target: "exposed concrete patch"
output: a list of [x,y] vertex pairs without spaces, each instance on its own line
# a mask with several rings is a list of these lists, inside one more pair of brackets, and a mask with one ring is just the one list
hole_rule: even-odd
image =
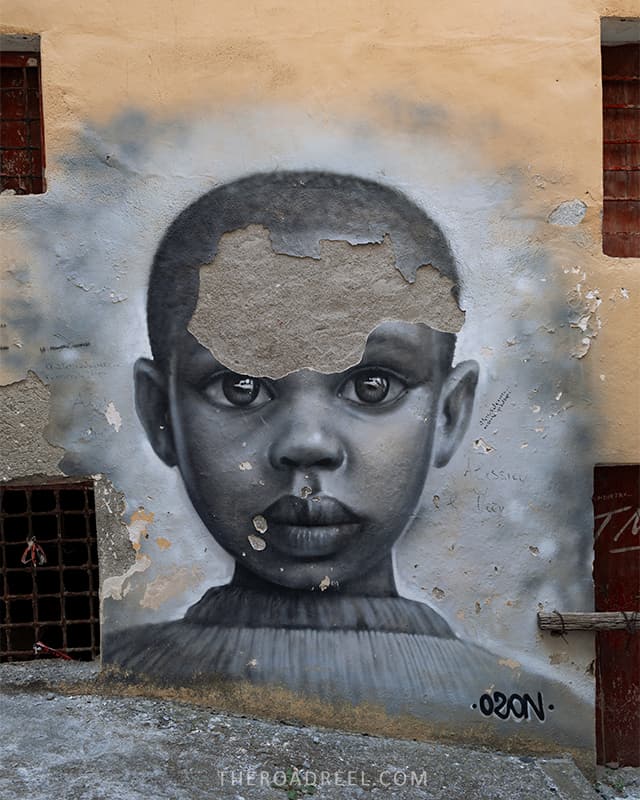
[[[126,501],[123,493],[118,491],[109,480],[100,474],[93,475],[94,483],[96,519],[98,534],[98,551],[100,566],[100,575],[101,621],[104,617],[103,610],[105,598],[120,600],[128,593],[130,580],[136,573],[145,571],[151,564],[150,556],[134,550],[130,525],[125,524]],[[148,520],[142,517],[140,527],[140,536],[145,531]],[[139,510],[132,515],[132,520],[137,515]]]
[[586,213],[587,207],[585,203],[578,199],[574,199],[562,203],[553,210],[550,214],[547,221],[551,224],[564,227],[575,226],[581,223]]
[[104,579],[102,582],[102,595],[101,600],[103,601],[107,598],[111,598],[115,600],[122,600],[128,592],[127,582],[137,573],[146,571],[151,565],[151,560],[149,556],[141,553],[137,553],[134,563],[122,574]]
[[[134,511],[128,524],[121,519],[124,511],[124,499],[118,516],[120,532],[120,543],[121,559],[118,563],[118,573],[109,575],[101,580],[101,602],[108,598],[120,600],[128,594],[130,579],[137,573],[146,571],[151,565],[152,561],[148,554],[141,551],[143,539],[149,538],[148,527],[153,521],[155,515],[141,507]],[[123,572],[122,566],[128,564],[128,568]]]
[[273,251],[268,229],[262,226],[251,225],[221,236],[214,262],[201,268],[199,301],[188,329],[226,367],[240,373],[278,378],[299,369],[309,368],[328,373],[345,370],[360,360],[368,335],[381,322],[388,320],[424,323],[437,330],[455,333],[462,327],[464,316],[452,294],[452,281],[442,275],[434,264],[419,268],[414,284],[405,280],[396,267],[396,259],[389,236],[379,244],[350,244],[345,241],[320,241],[320,259],[287,255]]
[[53,476],[64,474],[58,465],[64,455],[64,449],[50,444],[45,438],[44,432],[48,423],[50,406],[50,391],[47,385],[42,382],[34,372],[29,371],[26,379],[0,387],[0,440],[2,444],[0,451],[0,480],[8,480],[12,478],[37,474]]

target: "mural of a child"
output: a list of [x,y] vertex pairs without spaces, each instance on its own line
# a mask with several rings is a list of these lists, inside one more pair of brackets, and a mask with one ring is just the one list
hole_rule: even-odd
[[[194,508],[216,541],[236,560],[231,584],[210,588],[182,619],[132,628],[106,637],[103,661],[154,680],[180,685],[223,679],[283,687],[300,694],[333,702],[374,703],[391,713],[408,713],[437,724],[488,726],[507,737],[518,723],[529,725],[534,739],[537,725],[551,726],[559,741],[575,742],[590,735],[588,707],[582,717],[569,689],[455,635],[446,620],[429,605],[398,596],[393,560],[394,546],[416,514],[430,467],[445,467],[465,435],[471,415],[479,368],[473,360],[454,364],[455,336],[418,323],[382,320],[369,335],[360,363],[337,374],[302,368],[277,379],[235,373],[227,367],[187,329],[198,303],[200,268],[214,259],[222,235],[257,224],[291,245],[332,238],[367,242],[373,230],[386,232],[408,265],[432,264],[457,285],[457,264],[443,231],[423,210],[395,189],[365,179],[328,173],[282,172],[256,175],[216,188],[188,207],[169,229],[156,253],[148,292],[148,324],[153,360],[139,359],[135,369],[137,409],[153,449],[168,466],[178,468]],[[238,463],[251,463],[251,491]],[[561,710],[571,704],[570,718]]]

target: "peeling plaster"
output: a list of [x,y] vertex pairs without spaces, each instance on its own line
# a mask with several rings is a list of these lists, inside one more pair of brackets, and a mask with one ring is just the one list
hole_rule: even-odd
[[575,226],[581,223],[585,216],[587,208],[586,204],[582,201],[578,199],[562,202],[550,214],[547,221],[551,224],[564,227]]
[[[592,342],[598,335],[602,327],[602,321],[598,313],[602,300],[599,289],[585,289],[586,273],[575,267],[571,272],[580,275],[580,279],[573,290],[568,293],[568,303],[571,310],[570,327],[578,330],[583,334],[578,343],[573,348],[570,355],[574,358],[581,359],[589,352]],[[566,274],[570,270],[564,270]]]
[[8,480],[15,477],[38,474],[47,475],[64,475],[58,465],[64,455],[64,449],[50,444],[45,437],[44,433],[48,423],[51,396],[49,387],[33,372],[29,370],[26,379],[0,387],[0,441],[3,445],[0,449],[0,480]]
[[498,665],[505,666],[513,670],[517,669],[521,667],[521,663],[516,660],[509,658],[504,659],[498,659]]
[[146,571],[151,565],[151,558],[145,554],[137,553],[135,562],[121,575],[109,577],[103,580],[101,590],[102,594],[101,598],[103,601],[108,598],[121,601],[128,592],[129,588],[128,583],[131,578],[137,573]]
[[160,575],[147,584],[140,605],[145,608],[157,610],[167,601],[177,596],[187,588],[193,586],[201,584],[205,577],[203,571],[195,565],[190,568],[182,567],[165,574]]
[[116,489],[110,481],[102,474],[92,474],[94,485],[95,505],[100,571],[101,589],[100,593],[102,610],[103,601],[107,598],[121,599],[129,590],[128,581],[135,573],[144,571],[151,565],[151,559],[134,551],[132,547],[128,529],[123,519],[126,509],[126,502],[124,494]]
[[110,402],[104,412],[106,418],[108,423],[114,428],[116,432],[119,432],[122,425],[122,418],[120,414],[116,408],[113,402]]
[[474,440],[473,445],[474,450],[480,453],[485,454],[489,454],[495,451],[495,447],[494,447],[482,438],[477,438],[479,439]]
[[170,548],[172,544],[172,542],[164,537],[160,536],[155,540],[158,547],[162,550],[166,550]]
[[130,522],[126,525],[130,540],[134,550],[139,551],[141,548],[141,538],[149,538],[148,527],[153,521],[155,515],[151,512],[146,512],[141,506],[132,514]]
[[[150,569],[152,565],[152,558],[146,553],[141,552],[142,540],[149,537],[148,529],[154,519],[154,514],[140,507],[132,513],[128,523],[124,520],[127,506],[124,494],[116,489],[110,481],[101,474],[93,474],[96,504],[96,522],[99,533],[98,538],[101,584],[100,596],[101,602],[101,619],[104,619],[105,600],[123,600],[129,593],[136,597],[138,586],[135,576]],[[151,604],[146,607],[155,608],[153,597],[161,597],[160,602],[164,602],[183,591],[189,584],[186,580],[173,582],[173,589],[164,591],[159,584],[147,599]],[[163,537],[158,537],[156,543],[162,551],[171,547],[171,542]],[[194,567],[189,573],[189,580],[198,581],[202,579],[198,567]]]
[[454,333],[460,330],[465,318],[452,295],[452,281],[441,274],[435,265],[424,265],[417,271],[415,282],[409,283],[396,268],[396,257],[389,236],[380,243],[369,244],[322,240],[319,244],[319,258],[301,257],[274,252],[268,230],[262,226],[251,225],[221,236],[214,262],[201,268],[199,300],[188,330],[226,367],[242,374],[279,378],[298,369],[309,368],[328,373],[343,371],[359,362],[369,333],[382,322],[388,320],[424,323],[437,330]]

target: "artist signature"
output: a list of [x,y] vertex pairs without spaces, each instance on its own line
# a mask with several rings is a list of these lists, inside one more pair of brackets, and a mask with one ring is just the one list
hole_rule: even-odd
[[545,704],[542,693],[538,691],[535,701],[529,693],[520,694],[516,693],[508,695],[495,690],[492,694],[486,693],[481,696],[478,702],[471,705],[472,709],[477,709],[486,717],[494,716],[502,720],[506,720],[512,717],[517,720],[525,720],[537,718],[540,722],[544,722],[546,718],[546,712],[555,710],[554,704]]

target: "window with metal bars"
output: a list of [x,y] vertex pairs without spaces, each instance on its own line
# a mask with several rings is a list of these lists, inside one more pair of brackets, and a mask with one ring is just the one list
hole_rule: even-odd
[[89,482],[46,483],[30,485],[8,484],[0,487],[0,661],[12,661],[55,656],[83,660],[95,659],[99,653],[99,580],[93,484]]
[[[640,27],[640,20],[613,20],[603,20],[602,55],[603,116],[603,184],[604,194],[603,217],[603,251],[606,255],[618,257],[640,257],[640,41],[619,41],[626,37],[635,38]],[[607,41],[608,35],[616,41]]]
[[0,191],[18,194],[36,194],[45,192],[44,167],[44,148],[39,36],[0,36]]

